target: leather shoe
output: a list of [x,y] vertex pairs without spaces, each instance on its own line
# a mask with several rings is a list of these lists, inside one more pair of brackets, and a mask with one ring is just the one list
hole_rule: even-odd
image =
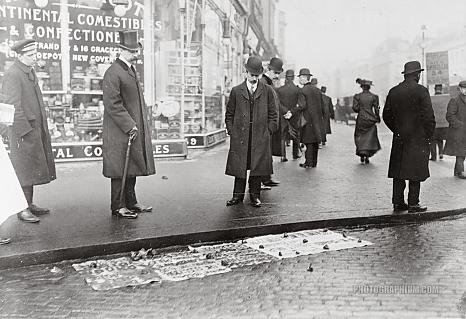
[[145,206],[141,204],[137,203],[134,206],[130,207],[128,207],[129,210],[133,212],[138,213],[152,212],[152,207],[150,206]]
[[243,202],[243,199],[239,197],[233,196],[235,197],[233,197],[229,200],[226,202],[226,206],[230,206],[237,205]]
[[281,162],[286,162],[289,160],[285,157],[282,157],[281,160]]
[[46,208],[42,208],[34,204],[32,204],[28,206],[30,212],[36,215],[40,215],[47,214],[51,211],[50,210]]
[[405,203],[401,203],[403,204],[394,204],[393,207],[393,211],[396,212],[400,212],[405,211],[409,209],[408,205]]
[[308,164],[304,163],[300,163],[299,166],[305,168],[311,168],[312,166]]
[[252,195],[250,195],[250,202],[251,206],[256,207],[261,207],[261,202],[258,196]]
[[25,209],[17,214],[18,219],[19,219],[22,221],[30,223],[37,223],[41,220],[39,218],[31,213],[29,209]]
[[457,177],[461,179],[466,179],[466,174],[465,176],[463,172],[456,174],[456,178]]
[[369,164],[369,162],[370,162],[368,157],[365,157],[364,162],[365,164]]
[[132,211],[125,207],[124,207],[117,210],[112,210],[112,215],[114,215],[121,218],[134,219],[138,217],[138,215],[137,213]]
[[278,181],[274,181],[271,179],[262,183],[267,186],[275,186],[279,185],[280,182]]
[[11,241],[11,239],[9,238],[0,238],[0,245],[2,245],[9,244]]
[[271,190],[271,187],[269,186],[267,186],[263,184],[261,184],[261,191],[264,190]]
[[427,206],[422,206],[419,204],[412,206],[410,205],[408,209],[408,211],[409,213],[424,212],[427,210]]

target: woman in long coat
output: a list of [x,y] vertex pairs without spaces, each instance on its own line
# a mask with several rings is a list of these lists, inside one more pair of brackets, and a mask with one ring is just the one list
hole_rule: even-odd
[[466,179],[464,172],[464,162],[466,155],[466,81],[461,81],[459,87],[461,94],[450,100],[447,109],[446,118],[449,124],[446,146],[444,150],[446,155],[456,156],[456,161],[454,171],[454,175],[462,179]]
[[358,79],[356,81],[361,87],[363,91],[353,96],[353,110],[358,113],[354,135],[354,139],[356,147],[356,155],[359,156],[362,163],[369,164],[369,158],[373,156],[381,148],[377,134],[377,130],[376,123],[380,123],[379,104],[379,100],[378,96],[370,92],[370,87],[373,81]]

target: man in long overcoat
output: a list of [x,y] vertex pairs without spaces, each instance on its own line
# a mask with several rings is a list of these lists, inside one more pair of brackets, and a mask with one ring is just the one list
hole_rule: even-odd
[[226,109],[225,120],[227,131],[230,136],[230,147],[228,155],[225,174],[235,177],[233,197],[227,201],[227,206],[236,205],[243,201],[245,193],[247,171],[250,170],[249,179],[249,190],[251,205],[259,208],[261,204],[260,199],[261,182],[264,177],[273,173],[270,136],[277,129],[278,117],[273,88],[260,82],[259,78],[263,71],[262,62],[258,57],[251,56],[246,63],[246,80],[241,84],[232,88]]
[[38,84],[38,80],[33,67],[36,62],[37,42],[31,39],[16,42],[12,48],[19,56],[11,67],[5,73],[2,90],[4,99],[6,103],[14,105],[15,111],[10,140],[10,154],[13,165],[26,198],[29,208],[18,213],[18,218],[25,222],[38,223],[39,219],[36,215],[46,214],[50,210],[33,205],[33,186],[48,183],[56,178],[56,174],[54,161],[42,94]]
[[[321,130],[321,145],[325,145],[327,140],[326,139],[326,132],[325,123],[324,121],[328,111],[325,107],[324,102],[324,100],[323,95],[325,94],[321,94],[322,99],[321,104],[322,121]],[[314,87],[316,88],[322,93],[322,91],[317,87],[318,81],[318,79],[316,78],[311,78],[310,84]]]
[[[393,191],[392,202],[394,206],[394,211],[398,212],[406,210],[410,212],[419,212],[426,211],[428,207],[419,205],[420,183],[430,176],[428,167],[429,161],[430,143],[435,127],[435,118],[429,93],[426,87],[419,84],[420,74],[423,70],[418,61],[410,61],[405,64],[403,73],[405,80],[390,90],[388,94],[383,112],[383,119],[388,128],[393,132],[393,139],[389,166],[388,177],[393,179]],[[404,200],[404,190],[406,186],[405,180],[409,180],[408,205]]]
[[323,107],[325,111],[323,114],[324,118],[324,126],[326,135],[331,134],[331,125],[330,120],[335,118],[333,105],[331,97],[327,96],[326,93],[327,89],[326,86],[321,86],[321,89],[323,101]]
[[466,157],[466,81],[461,81],[458,86],[460,93],[458,96],[450,100],[447,109],[446,118],[449,124],[447,136],[447,140],[444,151],[448,155],[455,156],[456,158],[454,173],[455,176],[461,179],[466,179],[466,175],[464,173],[464,161]]
[[[285,143],[284,136],[282,133],[282,123],[284,119],[283,117],[282,110],[279,99],[274,86],[273,85],[273,81],[278,79],[279,74],[283,71],[283,61],[277,57],[273,57],[269,62],[262,76],[259,80],[262,84],[268,85],[272,88],[275,100],[275,105],[277,110],[278,118],[278,129],[272,134],[271,141],[271,151],[272,156],[278,156],[283,157],[284,155]],[[262,182],[265,187],[264,189],[270,189],[270,187],[277,186],[279,185],[279,181],[273,180],[271,175],[266,175]]]
[[[277,93],[282,107],[282,111],[284,119],[281,120],[287,124],[282,126],[284,126],[284,130],[289,130],[288,126],[292,126],[293,131],[297,131],[298,127],[297,123],[300,113],[300,112],[297,106],[298,99],[299,87],[295,85],[293,81],[295,76],[294,74],[294,70],[287,70],[285,74],[285,84],[281,87],[277,89]],[[298,140],[299,134],[297,134],[296,138],[293,139],[292,150],[293,159],[297,159],[299,156],[298,152],[299,150],[299,145],[300,141]],[[284,156],[286,159],[286,151]],[[286,134],[286,131],[282,133]]]
[[298,104],[303,113],[306,123],[302,129],[301,138],[301,142],[306,145],[305,158],[305,162],[300,164],[300,167],[307,168],[316,167],[318,154],[319,144],[322,140],[322,128],[323,124],[322,105],[322,93],[318,88],[311,84],[310,79],[312,75],[308,68],[302,68],[299,73],[299,81],[303,86],[300,91],[298,99]]
[[[151,140],[150,128],[147,119],[147,111],[137,73],[133,64],[139,59],[140,46],[138,42],[136,31],[120,31],[120,55],[105,73],[103,81],[103,98],[104,108],[103,131],[103,175],[111,179],[111,210],[114,215],[124,218],[136,218],[138,213],[153,211],[151,207],[147,207],[139,203],[136,198],[135,187],[137,176],[146,176],[155,174],[155,168]],[[131,138],[130,156],[128,164],[127,177],[125,181],[124,194],[120,201],[120,194],[122,189],[123,175],[127,147],[129,138]]]

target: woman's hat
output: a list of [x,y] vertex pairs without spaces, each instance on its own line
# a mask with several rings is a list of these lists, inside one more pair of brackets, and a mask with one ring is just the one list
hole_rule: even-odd
[[410,74],[423,71],[425,70],[422,67],[421,69],[421,65],[419,61],[409,61],[411,62],[407,62],[404,66],[404,71],[400,73],[405,74]]
[[142,48],[142,44],[138,41],[138,32],[133,30],[129,30],[131,31],[119,31],[119,34],[120,42],[116,45],[123,49],[134,52],[140,50],[138,49]]
[[261,59],[256,56],[253,56],[249,57],[246,63],[245,67],[249,73],[253,74],[254,75],[259,75],[263,73],[263,68]]
[[370,80],[363,79],[359,78],[356,79],[356,83],[357,83],[361,85],[364,85],[373,86],[373,82]]

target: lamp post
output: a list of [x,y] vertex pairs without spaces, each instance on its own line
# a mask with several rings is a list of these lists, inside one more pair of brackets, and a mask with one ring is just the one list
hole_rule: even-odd
[[206,16],[207,12],[206,5],[206,0],[202,0],[201,7],[201,88],[202,86],[201,93],[201,97],[202,119],[202,130],[205,130],[206,126],[206,119],[205,115],[206,109],[205,105],[206,101],[205,97],[206,77],[204,73],[206,69],[205,48],[205,38]]
[[[425,35],[426,25],[422,25],[421,27],[422,33],[422,40],[420,44],[420,45],[422,52],[422,66],[425,67],[425,50],[426,46]],[[424,85],[425,83],[425,72],[423,72],[421,78],[421,84]]]
[[180,94],[181,92],[180,101],[180,121],[181,131],[184,135],[185,127],[185,120],[184,116],[185,102],[185,42],[184,27],[185,29],[184,22],[184,17],[186,10],[186,0],[178,0],[179,4],[180,18],[180,41],[181,63],[181,81]]

